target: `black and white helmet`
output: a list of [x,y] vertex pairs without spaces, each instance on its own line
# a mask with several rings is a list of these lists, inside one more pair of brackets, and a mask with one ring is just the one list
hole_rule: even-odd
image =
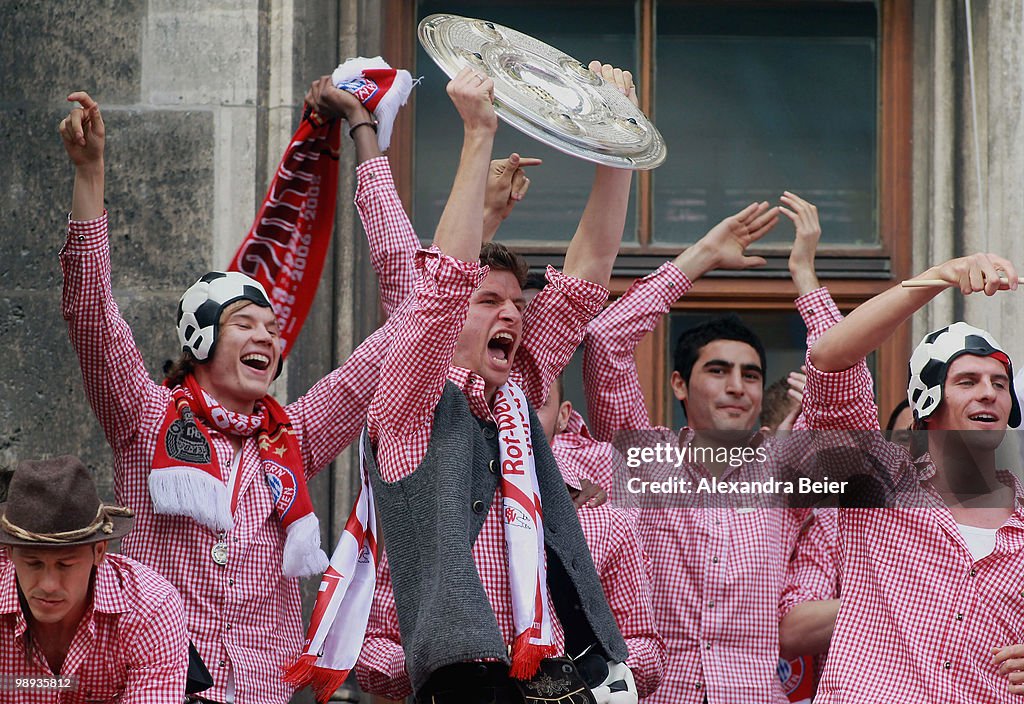
[[1008,425],[1017,428],[1021,421],[1020,405],[1015,392],[1012,379],[1012,367],[1008,356],[990,334],[985,331],[962,322],[957,322],[927,335],[916,348],[910,359],[909,372],[908,399],[916,421],[930,417],[938,407],[943,399],[944,384],[950,364],[957,358],[965,354],[994,357],[1005,365],[1010,379],[1010,392],[1012,400],[1012,407]]
[[240,272],[214,272],[206,273],[181,296],[177,311],[177,332],[182,351],[188,351],[200,362],[205,362],[212,356],[218,336],[221,315],[227,306],[239,300],[246,300],[262,307],[274,309],[261,283]]

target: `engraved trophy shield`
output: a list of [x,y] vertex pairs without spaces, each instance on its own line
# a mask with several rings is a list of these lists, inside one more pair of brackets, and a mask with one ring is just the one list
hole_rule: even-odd
[[667,152],[663,138],[647,117],[613,86],[572,57],[528,35],[492,22],[447,14],[435,14],[422,19],[418,29],[419,40],[427,53],[450,78],[466,67],[484,72],[494,80],[495,112],[504,121],[537,140],[567,154],[609,166],[638,170],[652,169],[663,163]]

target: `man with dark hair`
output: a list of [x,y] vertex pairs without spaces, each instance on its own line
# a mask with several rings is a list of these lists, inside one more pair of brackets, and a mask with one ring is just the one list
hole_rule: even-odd
[[125,536],[135,524],[130,510],[101,503],[89,470],[75,457],[65,456],[47,460],[23,460],[16,468],[6,503],[0,504],[0,544],[11,560],[0,564],[0,686],[5,704],[41,704],[45,702],[84,701],[111,704],[180,704],[185,694],[188,646],[182,602],[176,590],[158,574],[132,559],[107,552],[108,542]]
[[868,431],[851,435],[874,460],[883,483],[900,488],[888,496],[892,508],[839,508],[842,601],[816,703],[875,704],[883,691],[888,701],[1013,703],[1024,690],[1024,622],[1021,618],[1020,579],[1024,569],[1024,490],[1015,475],[999,467],[996,453],[1009,427],[1019,427],[1021,418],[1009,356],[987,332],[960,321],[926,335],[910,357],[908,395],[916,426],[927,431],[927,453],[917,456],[882,436],[866,356],[947,286],[956,286],[965,294],[1018,288],[1017,272],[1010,261],[992,254],[978,254],[942,263],[913,278],[926,283],[915,288],[897,285],[864,303],[828,331],[808,350],[803,415],[811,429]]
[[[467,69],[449,83],[449,92],[463,120],[465,137],[459,169],[431,249],[416,254],[420,280],[387,357],[368,419],[371,448],[366,455],[388,554],[395,606],[375,603],[383,614],[395,611],[402,649],[393,650],[394,635],[374,631],[373,613],[357,671],[364,686],[392,697],[414,692],[420,701],[462,702],[475,695],[483,701],[521,702],[524,696],[544,696],[562,701],[611,701],[620,683],[636,699],[624,644],[604,598],[568,494],[528,404],[539,405],[584,333],[585,325],[602,304],[624,224],[631,174],[599,166],[590,200],[568,251],[564,274],[548,269],[550,284],[524,313],[519,267],[501,254],[488,258],[499,266],[483,270],[480,265],[484,194],[489,155],[497,122],[491,103],[493,82]],[[590,687],[582,684],[569,661],[549,659],[556,653],[582,654],[583,649],[600,655],[606,674]],[[596,64],[595,69],[630,95],[631,76]],[[582,610],[562,609],[562,596]]]
[[[686,412],[688,425],[677,432],[650,422],[634,359],[634,349],[699,277],[713,269],[743,269],[764,264],[763,258],[747,256],[745,250],[773,227],[781,211],[795,224],[796,238],[788,264],[799,295],[795,305],[805,320],[810,345],[832,320],[833,302],[825,289],[818,288],[813,259],[821,231],[815,206],[787,191],[779,208],[755,203],[716,225],[697,243],[647,277],[638,281],[587,328],[584,376],[592,431],[598,440],[643,443],[645,447],[619,448],[625,452],[663,446],[674,450],[727,450],[756,457],[756,449],[769,447],[773,440],[757,430],[765,373],[765,354],[759,338],[733,316],[715,319],[686,332],[677,346],[670,386]],[[645,505],[650,497],[641,496],[640,533],[653,562],[655,613],[669,649],[665,678],[648,702],[668,704],[741,701],[762,704],[787,701],[776,673],[778,661],[778,602],[785,584],[786,567],[808,510],[751,507],[719,494],[702,494],[698,492],[675,501],[660,494],[658,506]],[[681,461],[667,471],[697,487],[712,480],[764,479],[760,463],[723,461],[714,452],[701,454],[705,461]]]

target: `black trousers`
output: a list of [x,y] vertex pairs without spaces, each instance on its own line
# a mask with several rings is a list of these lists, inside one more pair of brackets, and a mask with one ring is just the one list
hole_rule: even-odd
[[482,662],[460,663],[447,666],[435,671],[416,695],[416,704],[531,704],[543,702],[567,704],[595,704],[595,700],[570,659],[566,658],[552,658],[542,661],[540,672],[527,682],[517,682],[509,677],[507,665],[500,663]]

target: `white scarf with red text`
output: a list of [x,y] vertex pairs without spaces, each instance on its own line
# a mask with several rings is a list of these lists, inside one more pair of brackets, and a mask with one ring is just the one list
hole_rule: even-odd
[[301,655],[286,671],[284,680],[299,688],[310,684],[318,702],[326,702],[347,678],[359,655],[364,639],[375,588],[377,561],[376,526],[372,491],[364,461],[365,436],[359,442],[361,487],[360,491],[326,571],[323,575]]
[[536,673],[542,659],[555,654],[551,614],[546,596],[546,569],[542,506],[534,459],[528,405],[523,391],[511,381],[496,391],[492,411],[498,430],[504,534],[506,543],[515,635],[512,647],[510,675],[518,679],[528,679]]

